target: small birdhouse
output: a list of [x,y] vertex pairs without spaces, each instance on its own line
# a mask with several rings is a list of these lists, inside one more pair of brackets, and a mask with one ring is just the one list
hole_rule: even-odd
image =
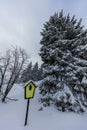
[[35,89],[36,86],[35,85],[31,80],[27,85],[26,83],[25,90],[25,99],[33,98],[34,97]]

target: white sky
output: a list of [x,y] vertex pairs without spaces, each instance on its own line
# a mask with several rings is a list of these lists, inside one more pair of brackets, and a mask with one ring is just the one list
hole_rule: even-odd
[[47,20],[48,22],[49,17],[55,13],[56,12],[61,11],[61,9],[63,9],[65,14],[70,13],[71,15],[71,16],[75,14],[77,19],[82,18],[83,18],[83,23],[86,28],[87,26],[87,0],[0,0],[0,52],[2,52],[13,45],[17,45],[22,47],[26,49],[26,50],[31,56],[31,60],[34,62],[39,61],[40,64],[41,62],[41,60],[39,56],[38,55],[40,47],[40,45],[39,43],[41,38],[40,33],[43,28],[43,22],[44,24]]

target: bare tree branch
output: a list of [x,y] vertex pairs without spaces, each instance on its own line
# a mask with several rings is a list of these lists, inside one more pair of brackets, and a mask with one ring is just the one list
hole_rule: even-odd
[[0,62],[2,65],[0,67],[0,91],[1,93],[2,86],[4,82],[7,70],[10,63],[10,53],[9,49],[6,53],[6,56],[1,58]]
[[23,72],[23,66],[24,66],[26,62],[28,57],[24,49],[22,49],[17,47],[10,51],[11,53],[10,52],[10,57],[9,72],[9,76],[10,74],[9,79],[5,90],[4,95],[2,99],[2,103],[3,101],[4,103],[5,99],[12,88],[14,84],[14,82],[15,84],[21,72],[22,70]]

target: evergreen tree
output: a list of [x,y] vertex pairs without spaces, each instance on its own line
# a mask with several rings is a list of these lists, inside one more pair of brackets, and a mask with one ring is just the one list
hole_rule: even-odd
[[38,79],[38,73],[39,67],[38,66],[38,62],[36,62],[33,67],[32,72],[32,74],[33,80],[37,81]]
[[42,79],[42,73],[43,75],[42,67],[43,66],[39,67],[38,62],[36,62],[33,67],[32,72],[32,74],[33,80],[37,81]]
[[38,62],[36,62],[33,66],[31,61],[27,66],[26,68],[23,72],[20,79],[21,80],[19,81],[24,83],[30,81],[28,80],[32,80],[37,81],[42,79],[42,73],[43,75],[42,70],[42,66],[40,67],[38,66]]
[[49,21],[44,24],[44,28],[42,32],[41,31],[42,38],[40,42],[42,46],[40,50],[40,55],[42,59],[43,63],[44,79],[41,87],[40,88],[40,93],[44,96],[42,97],[41,98],[42,102],[44,102],[49,105],[50,105],[51,102],[55,104],[59,110],[66,111],[66,110],[77,111],[84,111],[82,105],[86,106],[86,98],[85,89],[87,92],[85,85],[87,86],[87,82],[84,82],[84,77],[86,80],[87,76],[87,58],[86,54],[87,50],[87,44],[86,46],[87,40],[87,31],[84,31],[83,26],[81,26],[81,18],[77,23],[77,19],[74,16],[70,18],[70,15],[65,16],[64,17],[63,12],[62,10],[59,14],[57,13],[50,17]]
[[38,80],[42,80],[43,78],[43,69],[42,65],[41,65],[38,70]]
[[30,62],[27,66],[26,68],[23,72],[21,78],[21,82],[23,82],[24,83],[30,81],[28,80],[32,80],[32,62]]

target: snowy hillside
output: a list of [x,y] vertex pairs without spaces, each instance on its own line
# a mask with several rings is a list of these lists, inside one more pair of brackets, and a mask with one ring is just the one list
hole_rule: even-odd
[[52,106],[50,107],[44,108],[43,111],[39,111],[39,109],[41,106],[41,105],[38,101],[38,97],[39,93],[38,92],[38,87],[36,90],[34,99],[31,99],[30,101],[29,116],[28,120],[28,124],[25,128],[24,125],[24,123],[26,110],[27,100],[24,100],[24,90],[23,86],[19,84],[20,85],[15,85],[12,91],[10,92],[9,97],[18,99],[18,101],[9,101],[8,99],[8,102],[4,104],[0,103],[0,130],[87,130],[87,114],[81,115],[82,114],[68,113],[70,112],[66,113],[67,112],[63,113],[58,111],[54,108]]

